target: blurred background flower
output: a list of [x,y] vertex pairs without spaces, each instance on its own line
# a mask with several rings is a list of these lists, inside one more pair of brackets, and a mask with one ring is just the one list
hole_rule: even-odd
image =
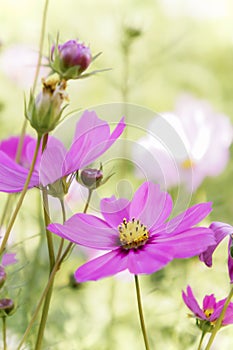
[[155,117],[148,127],[148,135],[138,140],[138,146],[133,149],[133,157],[136,163],[142,167],[148,178],[163,184],[168,188],[185,184],[188,191],[196,191],[204,179],[208,176],[217,176],[225,169],[230,156],[229,148],[232,142],[233,128],[230,119],[222,114],[215,112],[210,104],[206,101],[196,99],[190,95],[185,95],[178,99],[174,113],[163,113],[159,116]]

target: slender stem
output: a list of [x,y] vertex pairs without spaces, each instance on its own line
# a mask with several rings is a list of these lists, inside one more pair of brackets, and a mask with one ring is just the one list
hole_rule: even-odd
[[90,190],[89,188],[88,192],[88,196],[85,207],[83,211],[83,213],[86,213],[89,206],[93,190]]
[[146,350],[150,350],[149,345],[148,338],[147,336],[145,324],[143,314],[143,309],[141,299],[140,289],[138,276],[136,274],[135,277],[135,282],[136,290],[137,300],[139,315],[141,327],[142,332],[144,340],[144,342]]
[[51,233],[47,228],[51,221],[50,220],[49,206],[48,202],[48,198],[47,189],[43,187],[42,192],[43,204],[44,218],[46,234],[48,250],[49,254],[50,267],[50,271],[52,271],[55,261],[55,255],[54,251],[53,238]]
[[2,328],[3,344],[3,350],[7,350],[7,345],[6,330],[6,317],[2,317]]
[[8,196],[4,207],[2,216],[1,218],[0,227],[2,227],[6,218],[8,210],[10,207],[12,203],[12,198],[13,200],[12,194],[8,194]]
[[201,350],[202,345],[206,332],[203,331],[201,335],[200,341],[198,347],[198,349],[196,350]]
[[[60,245],[59,251],[56,260],[55,264],[51,273],[47,284],[43,292],[35,310],[32,316],[30,323],[29,323],[21,341],[18,346],[16,350],[20,350],[28,335],[37,317],[43,302],[50,289],[53,284],[56,273],[60,267],[70,250],[74,243],[70,243],[67,247],[65,251],[61,257],[62,250],[62,246]],[[91,195],[89,195],[85,207],[85,213],[87,210],[90,202],[91,196]],[[38,350],[39,348],[35,349]],[[62,243],[63,239],[61,242]],[[92,194],[92,190],[91,193]]]
[[232,298],[233,294],[233,285],[230,290],[229,294],[227,298],[221,313],[218,319],[212,332],[206,347],[205,350],[209,350],[210,349],[213,342],[217,333],[221,327],[222,323],[223,320],[228,306]]
[[[48,8],[49,0],[45,0],[45,2],[43,12],[41,30],[39,46],[39,53],[36,68],[36,70],[33,83],[32,91],[32,95],[34,95],[39,75],[39,73],[41,65],[43,48],[45,35],[46,23]],[[16,158],[16,162],[18,163],[20,159],[22,151],[23,143],[27,125],[27,119],[25,118],[22,128],[19,143],[17,149]]]
[[5,233],[0,249],[0,255],[2,254],[4,250],[11,232],[12,228],[14,224],[19,211],[21,207],[25,196],[27,192],[28,188],[33,172],[37,158],[40,146],[41,138],[42,137],[38,135],[36,146],[34,153],[33,158],[29,171],[27,178],[20,196],[16,207],[14,212],[11,218]]

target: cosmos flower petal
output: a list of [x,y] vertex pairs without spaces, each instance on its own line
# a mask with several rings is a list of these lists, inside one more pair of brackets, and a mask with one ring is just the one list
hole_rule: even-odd
[[109,252],[86,263],[77,269],[75,273],[75,277],[78,282],[84,282],[92,280],[97,280],[106,277],[114,275],[126,269],[127,267],[127,260],[128,258],[126,254],[119,249]]
[[204,297],[203,302],[203,310],[211,309],[215,309],[216,305],[216,299],[214,295],[215,294],[210,294],[212,295],[208,295]]
[[[10,193],[18,192],[22,191],[29,171],[20,165],[18,164],[4,153],[0,150],[0,191]],[[28,188],[31,188],[39,185],[39,178],[38,173],[34,172],[30,181]]]
[[172,200],[169,194],[161,191],[159,186],[151,182],[144,182],[139,188],[136,192],[132,200],[130,208],[130,216],[140,220],[143,224],[147,226],[148,229],[152,228],[162,223],[167,219],[171,212],[172,208]]
[[6,253],[2,256],[2,260],[1,262],[2,266],[6,266],[11,265],[17,263],[18,260],[16,258],[16,253]]
[[173,247],[174,258],[187,258],[192,257],[199,254],[215,243],[215,238],[214,238],[212,230],[204,227],[197,227],[191,228],[186,230],[182,232],[166,234],[166,233],[157,236],[156,234],[151,237],[151,240],[155,242],[166,243],[169,247]]
[[128,254],[128,267],[129,271],[133,274],[148,274],[153,273],[161,269],[170,262],[173,258],[172,252],[170,248],[166,245],[160,245],[146,244],[142,249],[130,250]]
[[115,196],[110,197],[112,198],[105,198],[101,200],[100,206],[102,214],[106,221],[113,227],[117,227],[121,224],[123,219],[129,220],[129,202],[128,200],[123,198],[117,200]]
[[83,168],[92,162],[96,159],[108,149],[116,140],[120,136],[123,131],[125,127],[124,119],[122,118],[116,127],[112,134],[110,134],[110,129],[108,123],[98,118],[95,112],[85,111],[82,116],[80,120],[77,124],[75,136],[73,143],[69,151],[68,151],[65,159],[63,172],[66,174],[76,171],[78,169]]
[[228,249],[228,272],[230,279],[230,283],[233,283],[233,260],[231,251],[232,243],[232,239],[230,236],[229,240]]
[[207,248],[200,256],[200,260],[204,262],[208,267],[211,267],[212,265],[212,256],[215,250],[222,240],[228,235],[232,234],[233,232],[233,227],[230,225],[224,223],[218,222],[214,222],[210,225],[210,229],[213,230],[216,242],[212,245]]
[[66,153],[66,150],[63,144],[58,139],[52,138],[49,141],[47,146],[45,150],[42,155],[40,165],[40,181],[43,186],[54,183],[58,179],[63,177],[62,169]]
[[[2,151],[6,154],[13,160],[15,160],[20,139],[20,137],[18,136],[14,136],[7,139],[8,140],[3,140],[0,144],[0,151]],[[30,157],[29,158],[27,153],[28,145],[32,143],[34,144],[34,149],[36,144],[36,140],[30,136],[29,135],[25,135],[22,146],[20,164],[23,165],[23,164],[28,166],[29,167],[32,159]]]
[[187,286],[187,288],[186,295],[184,291],[182,291],[182,297],[187,307],[198,317],[205,320],[206,318],[205,314],[204,313],[201,309],[197,302],[197,301],[193,294],[192,290],[190,286]]
[[57,223],[51,224],[47,227],[50,231],[62,237],[71,241],[71,242],[95,249],[104,250],[116,249],[119,244],[118,232],[114,229],[109,226],[106,222],[92,215],[86,214],[77,214],[73,216],[62,225]]
[[212,208],[212,203],[210,202],[205,202],[207,203],[203,203],[197,204],[189,208],[177,216],[172,219],[167,223],[158,227],[156,231],[162,230],[160,231],[162,231],[166,229],[166,232],[170,233],[175,232],[181,232],[188,228],[189,228],[197,224],[201,221],[211,212]]

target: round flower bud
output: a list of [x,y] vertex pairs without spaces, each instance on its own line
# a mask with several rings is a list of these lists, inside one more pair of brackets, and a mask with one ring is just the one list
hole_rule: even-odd
[[51,60],[50,64],[52,69],[59,74],[62,78],[67,80],[70,79],[76,79],[80,76],[82,72],[86,70],[92,61],[92,57],[91,53],[90,48],[79,42],[75,40],[70,40],[62,44],[60,44],[56,47],[53,46],[51,52]]
[[12,299],[4,298],[5,299],[0,299],[0,316],[5,316],[6,313],[7,315],[11,313],[11,312],[14,308],[14,301],[13,303]]
[[98,169],[87,168],[87,169],[82,170],[81,175],[80,174],[83,185],[91,189],[97,188],[103,178],[103,174],[102,170]]
[[0,288],[4,285],[6,278],[6,274],[5,270],[3,266],[0,266]]
[[62,104],[67,95],[65,91],[66,87],[66,81],[61,81],[59,75],[55,73],[47,78],[42,80],[43,86],[42,90],[35,99],[32,94],[30,98],[28,107],[26,111],[26,117],[30,122],[32,127],[37,130],[38,133],[42,135],[54,129],[59,121],[63,110]]

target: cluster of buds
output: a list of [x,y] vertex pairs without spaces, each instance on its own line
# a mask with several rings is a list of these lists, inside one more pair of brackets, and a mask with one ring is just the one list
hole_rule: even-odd
[[50,66],[52,68],[53,72],[57,72],[61,78],[67,80],[72,79],[76,79],[80,78],[82,73],[86,70],[92,61],[92,57],[91,53],[90,48],[79,42],[75,40],[70,40],[62,44],[60,44],[52,47],[51,53]]
[[30,122],[31,126],[40,134],[42,135],[51,131],[55,128],[61,118],[61,115],[64,109],[62,106],[63,102],[68,98],[68,96],[65,90],[67,85],[65,80],[61,80],[58,74],[56,73],[42,80],[43,88],[42,86],[42,91],[38,94],[36,98],[31,94],[28,107],[26,110],[26,117]]

